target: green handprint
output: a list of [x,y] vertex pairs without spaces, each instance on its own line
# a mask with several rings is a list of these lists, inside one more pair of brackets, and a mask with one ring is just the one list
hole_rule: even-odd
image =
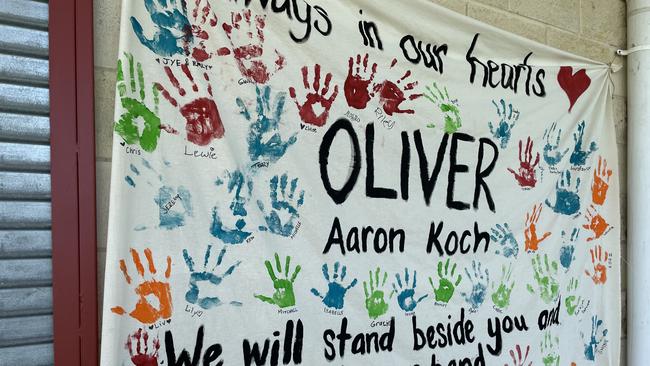
[[432,277],[429,277],[429,281],[434,291],[436,301],[446,304],[450,301],[453,296],[456,287],[458,286],[462,279],[460,273],[453,284],[449,278],[453,280],[456,268],[455,262],[451,268],[451,272],[449,272],[450,259],[447,259],[444,265],[444,274],[443,271],[443,261],[438,262],[438,272],[439,282],[438,287],[435,286]]
[[558,337],[552,337],[550,331],[545,332],[543,340],[540,343],[540,351],[542,355],[542,361],[545,366],[559,366],[560,357],[558,353],[559,339]]
[[[546,304],[552,303],[557,297],[559,293],[559,284],[556,278],[558,271],[558,262],[552,261],[549,265],[548,255],[544,254],[544,262],[543,264],[539,253],[532,260],[532,264],[534,272],[534,278],[540,291],[539,296]],[[535,292],[534,288],[529,284],[527,287],[530,292],[534,294]]]
[[[128,62],[129,80],[128,86],[125,80],[122,60],[118,60],[117,81],[117,87],[120,97],[121,105],[125,111],[120,118],[115,124],[114,129],[124,140],[127,144],[131,145],[138,144],[144,151],[151,152],[155,150],[161,133],[161,121],[158,116],[159,92],[153,85],[152,90],[154,106],[154,111],[151,111],[145,104],[145,83],[141,62],[134,63],[133,55],[125,52],[125,56]],[[143,124],[142,131],[139,131],[138,122],[141,118]]]
[[382,289],[386,283],[388,275],[385,271],[381,283],[380,280],[380,268],[377,268],[374,277],[374,284],[373,281],[373,274],[371,270],[369,273],[369,287],[366,281],[363,282],[365,296],[365,304],[368,314],[371,319],[375,319],[385,314],[388,310],[388,305],[385,300],[385,294]]
[[460,114],[459,105],[457,100],[451,100],[446,87],[444,87],[444,93],[434,81],[433,85],[433,89],[427,85],[424,95],[427,99],[437,106],[444,115],[445,123],[444,132],[450,134],[455,133],[462,126],[462,122]]
[[[295,306],[295,297],[293,285],[295,280],[301,269],[301,265],[297,265],[290,279],[289,278],[289,274],[291,257],[287,256],[285,260],[284,278],[277,278],[273,266],[269,260],[265,261],[265,265],[267,269],[269,276],[273,282],[275,291],[272,297],[269,297],[261,295],[255,295],[255,298],[259,299],[264,302],[278,306],[280,308],[285,308]],[[278,275],[283,273],[280,261],[279,255],[275,252],[275,263]]]
[[[503,309],[507,308],[510,304],[510,296],[515,284],[514,282],[510,283],[510,279],[512,274],[512,264],[508,265],[507,270],[505,265],[502,266],[502,275],[500,283],[496,291],[492,295],[492,300],[497,309]],[[494,283],[493,286],[494,289]]]
[[565,307],[569,316],[578,315],[580,309],[584,309],[586,305],[586,301],[580,296],[575,295],[579,285],[579,278],[572,278],[569,282],[567,289],[567,295],[565,299]]

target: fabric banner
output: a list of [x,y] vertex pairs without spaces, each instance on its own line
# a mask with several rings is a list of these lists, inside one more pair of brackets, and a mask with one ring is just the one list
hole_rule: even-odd
[[341,0],[326,1],[266,0],[125,0],[122,9],[102,338],[102,365],[170,366],[261,365],[619,365],[620,313],[620,216],[617,151],[608,67],[518,37],[421,0],[397,1]]

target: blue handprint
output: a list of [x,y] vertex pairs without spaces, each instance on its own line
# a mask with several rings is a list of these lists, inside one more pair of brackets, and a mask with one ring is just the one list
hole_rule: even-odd
[[568,148],[563,151],[565,152],[560,151],[559,148],[560,141],[562,130],[559,128],[556,139],[554,143],[552,141],[552,136],[554,135],[557,128],[557,123],[553,123],[550,128],[545,130],[543,137],[546,141],[544,148],[544,159],[547,164],[552,167],[556,166],[563,158],[567,154],[569,150]]
[[516,258],[518,254],[519,248],[517,240],[516,240],[512,231],[507,223],[502,224],[504,225],[498,224],[493,228],[491,230],[492,234],[490,236],[492,240],[499,243],[502,248],[502,252],[497,250],[497,254],[501,254],[505,257],[508,258],[512,257]]
[[578,124],[577,131],[573,135],[575,143],[574,149],[570,158],[570,163],[574,166],[584,166],[589,156],[594,152],[598,150],[596,142],[592,141],[589,146],[589,151],[584,151],[582,147],[583,142],[586,123],[587,122],[583,121]]
[[498,116],[500,120],[496,128],[494,126],[492,122],[488,123],[491,134],[493,135],[495,139],[499,140],[501,148],[505,150],[511,137],[513,127],[520,117],[519,111],[515,109],[511,103],[506,105],[505,100],[501,99],[499,105],[493,100],[492,103],[496,107]]
[[139,21],[134,17],[130,18],[133,29],[137,37],[142,44],[158,55],[168,57],[180,54],[188,54],[188,46],[193,40],[192,27],[187,16],[187,4],[185,0],[144,0],[145,7],[150,16],[151,20],[154,24],[155,32],[152,39],[148,39],[144,34],[143,28]]
[[489,272],[487,267],[483,273],[480,262],[472,261],[473,273],[471,275],[467,267],[465,270],[466,275],[472,283],[472,289],[471,293],[462,293],[462,295],[465,299],[467,303],[469,303],[472,309],[476,309],[484,303],[490,281],[489,278]]
[[[252,233],[249,231],[245,230],[247,224],[245,219],[248,214],[246,206],[252,194],[253,184],[250,178],[246,177],[241,171],[238,170],[228,176],[227,190],[229,194],[234,194],[229,207],[229,211],[227,215],[236,220],[233,228],[226,228],[219,212],[219,207],[213,207],[212,222],[210,230],[212,235],[227,244],[242,244]],[[221,186],[224,181],[218,180],[215,185]]]
[[395,274],[396,283],[393,283],[393,291],[391,294],[391,298],[396,293],[398,294],[397,298],[398,304],[403,311],[408,312],[414,311],[418,304],[428,296],[428,294],[423,295],[416,300],[415,297],[415,289],[417,285],[417,271],[413,271],[413,280],[409,287],[409,273],[408,268],[405,268],[404,273],[404,284],[399,274]]
[[357,278],[353,279],[351,283],[345,288],[342,283],[345,279],[347,275],[347,267],[343,264],[340,275],[339,274],[340,263],[336,262],[334,265],[334,269],[332,277],[330,279],[329,270],[327,264],[323,264],[322,269],[323,275],[328,284],[327,294],[323,295],[316,289],[312,287],[311,291],[314,295],[322,299],[323,304],[329,308],[337,309],[339,310],[344,308],[344,301],[347,291],[349,290],[357,284]]
[[553,209],[554,212],[569,216],[578,213],[580,209],[580,198],[578,194],[581,181],[579,177],[576,180],[575,188],[572,187],[571,177],[571,173],[568,169],[562,175],[560,179],[556,184],[556,196],[554,206],[547,198],[545,202],[548,206]]
[[297,141],[296,133],[284,141],[279,130],[282,115],[287,94],[282,92],[277,94],[274,107],[271,106],[271,88],[267,86],[261,88],[256,85],[257,101],[256,111],[258,117],[254,119],[249,110],[242,99],[237,98],[236,102],[240,108],[240,112],[251,124],[248,139],[248,148],[249,156],[252,162],[256,162],[263,160],[270,162],[276,162],[285,155],[287,149]]
[[571,265],[575,259],[575,242],[577,241],[579,233],[579,228],[574,228],[570,236],[566,232],[562,231],[562,236],[565,244],[560,249],[560,262],[563,268],[567,271],[569,270]]
[[[275,176],[270,180],[270,189],[271,209],[270,213],[266,214],[265,207],[262,201],[258,201],[258,205],[260,209],[265,215],[266,226],[259,226],[260,231],[268,231],[274,234],[288,237],[293,233],[299,214],[298,209],[303,205],[305,192],[297,189],[298,178],[294,178],[290,183],[287,174],[283,174],[281,177]],[[279,214],[280,211],[285,211],[289,217],[283,224]]]
[[[185,220],[186,216],[193,216],[193,210],[191,200],[191,194],[185,187],[181,186],[176,189],[168,186],[164,186],[159,189],[159,194],[153,199],[159,205],[159,217],[160,227],[165,229],[172,230],[185,225]],[[179,199],[184,210],[180,211],[171,211],[172,208]]]
[[[219,275],[215,274],[216,269],[221,265],[227,249],[224,247],[219,254],[216,263],[212,269],[208,271],[208,265],[211,254],[212,245],[208,245],[204,258],[203,269],[201,272],[195,270],[195,264],[192,258],[188,253],[187,249],[183,249],[183,256],[186,264],[190,271],[189,287],[185,297],[186,301],[192,304],[195,304],[206,310],[223,304],[220,298],[215,296],[209,296],[199,297],[199,283],[208,283],[215,287],[219,286],[224,280],[234,272],[241,262],[239,261],[229,267],[223,274]],[[236,301],[231,301],[230,304],[236,306],[241,306],[243,303]]]
[[[587,343],[584,344],[584,354],[586,359],[590,361],[595,361],[596,354],[602,351],[606,344],[606,337],[608,333],[608,329],[604,329],[600,330],[601,326],[604,328],[602,319],[598,319],[598,316],[592,316],[592,328],[590,337]],[[584,341],[584,334],[583,339]]]

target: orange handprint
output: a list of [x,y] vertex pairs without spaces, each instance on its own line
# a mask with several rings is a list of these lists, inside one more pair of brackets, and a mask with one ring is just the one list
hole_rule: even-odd
[[584,228],[592,231],[593,236],[587,239],[587,241],[591,241],[597,239],[601,237],[609,230],[610,226],[607,222],[597,211],[595,207],[592,204],[585,215],[587,222],[588,223],[583,225]]
[[525,250],[528,252],[536,252],[539,248],[539,244],[552,234],[549,232],[544,233],[541,238],[538,238],[536,229],[537,230],[536,226],[540,218],[543,207],[541,203],[533,207],[532,213],[527,213],[526,218],[525,227],[526,225],[525,234]]
[[594,204],[598,205],[602,205],[604,204],[609,186],[609,180],[612,175],[612,170],[607,168],[607,161],[601,157],[599,157],[598,168],[594,170],[594,179],[592,185],[592,200]]
[[[133,290],[139,297],[134,309],[128,314],[133,318],[145,324],[152,324],[161,319],[167,319],[171,318],[172,310],[172,306],[170,286],[168,282],[161,282],[155,279],[156,269],[153,261],[151,249],[147,248],[144,253],[147,260],[148,268],[151,278],[145,281],[144,267],[136,250],[132,249],[130,251],[134,264],[138,273],[143,281]],[[128,272],[125,260],[121,258],[120,263],[120,268],[128,284],[132,284],[132,279]],[[171,272],[171,259],[168,255],[167,260],[167,268],[165,272],[165,278],[169,280]],[[128,312],[122,307],[119,306],[111,308],[112,312],[119,315],[123,315]],[[158,308],[154,307],[146,297],[155,297],[158,301]]]
[[607,280],[607,269],[609,265],[610,257],[609,253],[603,250],[601,246],[597,244],[596,248],[590,249],[591,257],[595,272],[591,273],[587,270],[585,270],[586,275],[591,278],[596,285],[605,284]]

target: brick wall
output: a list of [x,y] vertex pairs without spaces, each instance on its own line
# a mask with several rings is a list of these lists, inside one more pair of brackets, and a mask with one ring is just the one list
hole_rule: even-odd
[[[530,39],[601,62],[625,64],[623,59],[614,59],[615,49],[626,47],[626,2],[622,0],[432,0],[457,12]],[[98,258],[100,295],[103,287],[103,273],[105,261],[112,137],[114,94],[121,0],[94,0],[95,66],[95,106],[97,157]],[[626,99],[625,68],[612,76],[615,88],[614,104],[615,120],[619,150],[621,187],[621,199],[624,205],[626,196]],[[625,207],[623,207],[622,258],[626,257]],[[625,310],[626,266],[622,260],[623,282],[623,305]],[[625,350],[626,333],[624,326],[622,346]]]

